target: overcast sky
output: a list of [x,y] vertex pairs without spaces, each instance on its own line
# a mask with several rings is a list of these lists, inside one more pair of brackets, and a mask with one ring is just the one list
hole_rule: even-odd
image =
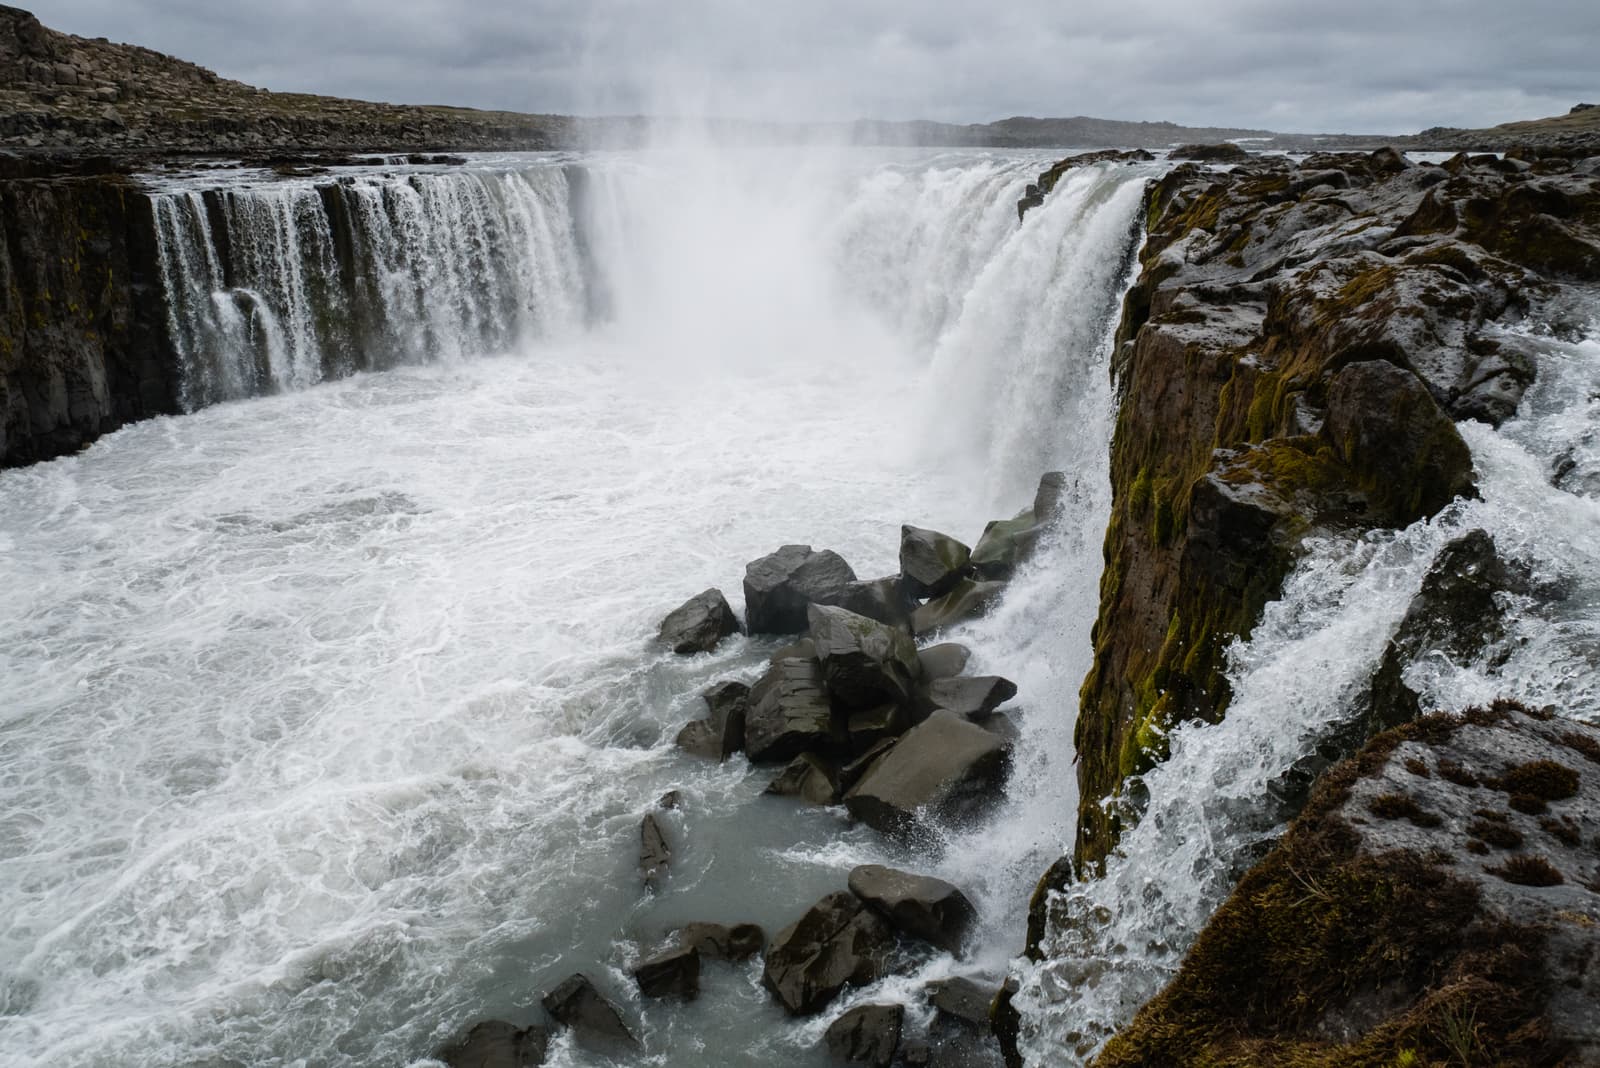
[[1412,132],[1431,125],[1476,126],[1563,113],[1578,101],[1600,102],[1600,0],[1188,0],[519,0],[34,0],[32,8],[48,26],[74,33],[148,45],[261,87],[409,103],[441,103],[559,113],[688,113],[805,118],[923,118],[972,123],[1015,115],[1076,115],[1311,132]]

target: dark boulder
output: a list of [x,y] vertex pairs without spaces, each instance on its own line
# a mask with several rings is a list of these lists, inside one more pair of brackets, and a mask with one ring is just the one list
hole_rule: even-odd
[[689,753],[708,759],[719,760],[724,759],[723,748],[724,742],[721,733],[716,730],[709,720],[702,719],[689,722],[682,727],[675,738],[675,745]]
[[766,944],[765,932],[756,924],[736,924],[731,926],[702,922],[685,924],[675,933],[678,946],[695,949],[703,959],[714,959],[732,962],[742,962],[763,951]]
[[745,734],[745,747],[750,760],[757,763],[787,761],[807,750],[829,750],[840,745],[842,733],[824,685],[821,664],[815,660],[793,658],[777,661],[754,686],[749,697]]
[[860,581],[848,585],[837,603],[840,607],[891,626],[908,627],[910,616],[916,605],[899,575],[872,580]]
[[709,713],[707,718],[690,722],[681,729],[675,740],[678,746],[691,753],[711,759],[725,760],[743,748],[748,699],[750,688],[742,683],[728,681],[714,686],[703,695]]
[[960,582],[967,572],[971,553],[970,548],[953,537],[931,530],[905,525],[901,527],[901,539],[899,557],[902,577],[907,590],[914,596],[922,598],[942,596]]
[[640,835],[641,841],[639,857],[639,865],[646,887],[653,890],[665,877],[671,861],[671,853],[664,830],[656,813],[647,813],[641,822]]
[[976,917],[976,910],[968,898],[955,886],[937,878],[905,872],[878,865],[861,865],[851,872],[848,883],[850,891],[887,918],[898,930],[952,953],[960,953],[966,935]]
[[1224,142],[1216,144],[1186,144],[1175,147],[1168,153],[1168,158],[1175,161],[1186,161],[1232,163],[1239,163],[1247,161],[1251,158],[1247,150],[1234,143]]
[[858,578],[842,557],[831,551],[818,552],[805,545],[786,545],[775,552],[748,564],[744,581],[747,626],[751,634],[799,634],[807,628],[806,609],[811,603],[838,604]]
[[765,792],[778,796],[796,797],[817,805],[833,805],[839,801],[838,770],[832,763],[812,753],[802,753],[791,761],[766,788]]
[[999,598],[1006,588],[1003,582],[962,580],[950,592],[919,607],[912,615],[912,632],[919,636],[933,633],[981,617]]
[[719,589],[711,588],[690,599],[667,616],[660,627],[659,640],[681,655],[713,651],[723,638],[739,631],[738,618]]
[[884,738],[870,745],[858,756],[841,767],[839,775],[839,784],[842,791],[847,792],[856,784],[877,759],[898,743],[898,738]]
[[450,1068],[534,1068],[544,1063],[550,1035],[546,1029],[537,1026],[524,1029],[503,1021],[485,1021],[477,1024],[458,1042],[439,1051],[435,1057]]
[[775,935],[767,951],[762,983],[792,1015],[811,1015],[826,1007],[846,985],[866,985],[883,976],[894,941],[893,931],[884,919],[853,894],[841,891],[822,899],[793,924]]
[[680,997],[686,1000],[693,1000],[698,996],[701,958],[697,947],[680,945],[642,961],[633,968],[631,972],[642,994],[648,997]]
[[981,1034],[988,1034],[991,1030],[990,1014],[992,1005],[999,992],[998,988],[990,988],[968,977],[954,977],[929,983],[927,987],[930,1002],[941,1022],[951,1023]]
[[924,678],[930,680],[950,678],[960,675],[965,669],[970,659],[971,653],[967,647],[958,643],[949,642],[929,646],[919,651],[918,655]]
[[624,1022],[618,1009],[596,989],[592,982],[582,973],[575,973],[541,999],[545,1009],[553,1019],[582,1036],[634,1046],[639,1044]]
[[900,1042],[904,1017],[904,1007],[898,1004],[871,1004],[854,1007],[832,1022],[825,1033],[825,1043],[831,1057],[838,1063],[870,1065],[876,1068],[888,1068],[894,1061]]
[[816,659],[816,644],[807,636],[780,648],[769,657],[769,663],[774,664],[781,660],[788,659]]
[[808,620],[829,695],[845,708],[866,709],[885,703],[903,703],[908,701],[922,673],[915,644],[906,632],[838,607],[812,605],[808,610]]
[[1031,511],[1026,511],[1009,520],[996,520],[989,523],[971,554],[970,567],[979,578],[992,581],[1005,581],[1010,579],[1018,567],[1032,556],[1043,530]]
[[854,753],[863,753],[881,741],[899,736],[910,726],[910,720],[904,708],[896,704],[884,704],[873,708],[851,713],[848,718],[847,727],[850,751]]
[[1068,485],[1068,480],[1065,472],[1053,471],[1044,473],[1040,480],[1031,510],[1032,515],[1039,524],[1046,525],[1058,518],[1064,508]]
[[973,676],[936,680],[927,687],[927,697],[933,706],[946,709],[966,719],[975,720],[986,717],[1002,704],[1016,696],[1018,689],[1013,682],[998,676]]
[[925,815],[944,820],[963,820],[991,801],[1001,788],[1008,770],[1009,747],[1001,738],[945,710],[937,710],[872,764],[844,799],[851,814],[879,830],[891,833],[909,833]]

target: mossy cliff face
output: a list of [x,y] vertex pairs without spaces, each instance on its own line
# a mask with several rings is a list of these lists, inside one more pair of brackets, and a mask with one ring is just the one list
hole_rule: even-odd
[[1116,802],[1127,780],[1163,758],[1166,733],[1179,721],[1220,719],[1229,703],[1223,650],[1253,628],[1265,603],[1276,596],[1304,535],[1319,528],[1397,527],[1437,512],[1455,496],[1473,493],[1470,455],[1453,422],[1468,417],[1497,422],[1509,416],[1532,376],[1530,360],[1489,329],[1553,298],[1557,281],[1600,279],[1600,183],[1567,160],[1530,162],[1461,157],[1444,166],[1414,165],[1389,150],[1371,154],[1255,159],[1228,172],[1183,165],[1151,187],[1142,273],[1126,300],[1114,369],[1120,400],[1112,456],[1114,500],[1107,536],[1093,669],[1083,685],[1077,735],[1081,800],[1075,868],[1086,875],[1108,856],[1126,814]]
[[1457,716],[1433,714],[1375,738],[1355,759],[1329,772],[1282,843],[1246,876],[1200,935],[1176,978],[1099,1054],[1094,1068],[1170,1065],[1411,1068],[1426,1066],[1544,1066],[1594,1064],[1600,1057],[1600,898],[1590,843],[1600,830],[1600,731],[1504,702]]
[[175,410],[173,372],[165,331],[154,250],[150,200],[120,177],[112,176],[0,181],[0,427],[0,467],[29,463],[67,453],[130,421]]

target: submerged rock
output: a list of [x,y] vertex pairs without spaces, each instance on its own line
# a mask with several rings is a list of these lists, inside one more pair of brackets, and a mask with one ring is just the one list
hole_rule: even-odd
[[924,817],[960,822],[993,801],[1003,785],[1009,766],[1009,747],[1001,738],[945,710],[938,710],[909,732],[869,767],[844,799],[851,814],[867,824],[887,833],[904,834],[913,831]]
[[732,962],[742,962],[763,951],[766,944],[765,932],[756,924],[736,924],[731,926],[704,922],[694,922],[677,929],[675,936],[678,945],[696,950],[703,959],[714,959]]
[[750,692],[746,721],[745,747],[750,760],[757,763],[787,761],[806,751],[826,751],[840,744],[842,732],[824,685],[822,667],[816,659],[783,659],[774,664]]
[[739,632],[739,623],[736,615],[720,590],[712,588],[692,598],[667,616],[660,627],[659,640],[680,655],[713,651],[723,638]]
[[570,1028],[580,1036],[637,1048],[637,1040],[625,1024],[619,1011],[593,984],[583,973],[575,973],[541,999],[546,1012],[559,1023]]
[[748,700],[750,688],[744,684],[730,681],[718,684],[703,695],[709,713],[706,719],[692,721],[684,726],[676,737],[675,744],[687,751],[710,759],[725,760],[743,749]]
[[653,891],[666,876],[672,857],[665,832],[656,814],[652,812],[645,815],[641,822],[640,839],[639,867],[646,887]]
[[439,1051],[435,1056],[450,1068],[536,1068],[544,1063],[550,1036],[545,1027],[520,1028],[513,1024],[497,1020],[478,1023],[458,1042]]
[[836,553],[829,551],[818,552],[805,545],[786,545],[775,552],[748,564],[744,581],[747,625],[751,634],[799,634],[807,628],[806,609],[811,603],[837,605],[846,597],[857,578],[848,564]]
[[939,1021],[955,1024],[979,1034],[988,1034],[991,1030],[991,1008],[999,992],[998,988],[986,986],[969,977],[956,977],[931,982],[927,988],[930,1003],[938,1015]]
[[883,976],[893,944],[893,934],[887,922],[852,893],[838,892],[820,900],[795,923],[775,935],[767,951],[762,983],[792,1015],[811,1015],[826,1007],[846,985],[866,985]]
[[908,633],[841,608],[813,605],[808,610],[810,633],[820,661],[828,695],[848,709],[867,709],[886,703],[899,704],[908,702],[922,673],[916,647]]
[[648,997],[678,997],[692,1001],[698,996],[701,958],[697,947],[681,945],[652,956],[638,963],[631,971],[641,993]]
[[850,891],[882,914],[900,931],[928,942],[951,953],[960,953],[968,931],[976,918],[976,910],[968,898],[952,884],[936,878],[897,870],[878,865],[862,865],[851,871],[848,882]]
[[901,529],[899,558],[902,578],[908,591],[914,596],[921,598],[937,597],[949,592],[967,574],[971,553],[969,547],[952,537],[935,531],[904,525]]
[[889,1068],[899,1048],[904,1016],[904,1006],[897,1004],[870,1004],[858,1006],[846,1012],[828,1026],[824,1040],[830,1055],[838,1063],[871,1065],[877,1068]]

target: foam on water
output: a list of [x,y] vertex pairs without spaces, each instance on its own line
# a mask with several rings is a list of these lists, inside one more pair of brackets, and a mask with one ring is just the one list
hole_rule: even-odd
[[[657,1065],[817,1063],[814,1028],[791,1026],[747,969],[708,969],[699,1003],[642,1009],[623,970],[646,942],[687,919],[752,920],[780,927],[866,858],[932,866],[978,882],[990,858],[1015,870],[983,881],[987,924],[1020,946],[1019,880],[1070,837],[1070,693],[1086,662],[1109,426],[1104,350],[1141,198],[1138,171],[1075,174],[1019,228],[1011,207],[1038,161],[974,155],[888,165],[756,155],[712,165],[670,157],[595,159],[588,213],[509,228],[511,194],[371,177],[346,186],[396,256],[378,275],[399,370],[327,381],[329,333],[315,329],[322,374],[297,375],[296,291],[318,284],[314,227],[291,225],[308,185],[235,192],[228,226],[250,241],[302,242],[300,268],[262,261],[250,280],[205,249],[206,204],[178,190],[160,211],[174,276],[198,281],[197,301],[174,308],[206,400],[257,393],[258,337],[205,318],[219,293],[280,345],[268,395],[129,427],[76,456],[0,476],[0,960],[0,1062],[21,1065],[394,1065],[422,1057],[468,1022],[487,1016],[534,1019],[539,992],[581,967],[622,1001]],[[970,629],[980,661],[1023,682],[1029,738],[1045,745],[1017,797],[1032,826],[1011,846],[968,841],[939,859],[908,857],[836,814],[761,795],[765,773],[692,761],[668,743],[712,680],[753,677],[773,643],[734,639],[707,658],[665,657],[649,641],[663,612],[710,584],[737,596],[744,561],[795,540],[840,550],[864,576],[893,572],[899,523],[914,520],[975,538],[986,520],[1021,506],[1043,466],[1073,471],[1079,509],[997,618]],[[685,793],[668,826],[681,845],[663,893],[643,896],[635,868],[639,816],[669,787]],[[549,257],[561,233],[589,242],[587,265]],[[604,286],[609,318],[585,333],[573,326],[594,306],[591,284]],[[574,329],[522,329],[527,305]],[[562,1039],[551,1063],[595,1063]]]
[[1079,1065],[1173,975],[1196,934],[1256,856],[1281,831],[1264,803],[1269,787],[1345,712],[1370,675],[1441,547],[1472,529],[1487,530],[1503,555],[1529,567],[1538,585],[1563,591],[1559,599],[1510,601],[1508,637],[1476,663],[1457,664],[1436,653],[1408,669],[1407,679],[1428,706],[1455,709],[1509,695],[1589,722],[1600,722],[1600,470],[1593,447],[1600,380],[1599,330],[1578,344],[1529,335],[1541,351],[1538,382],[1525,398],[1517,417],[1498,431],[1476,423],[1461,425],[1474,456],[1482,500],[1457,502],[1429,522],[1356,540],[1328,539],[1315,542],[1251,637],[1231,650],[1229,675],[1235,691],[1226,719],[1216,726],[1186,725],[1171,734],[1171,757],[1132,787],[1149,798],[1143,815],[1110,860],[1106,877],[1053,894],[1044,965],[1016,965],[1030,1064]]

